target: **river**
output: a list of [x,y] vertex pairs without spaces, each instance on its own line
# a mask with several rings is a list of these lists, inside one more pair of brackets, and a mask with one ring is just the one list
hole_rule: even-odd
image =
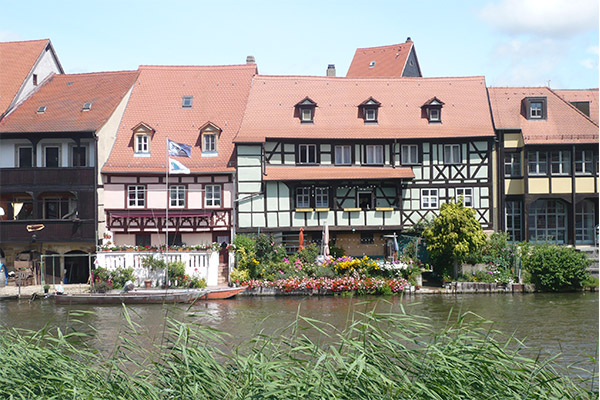
[[[576,364],[589,370],[597,366],[587,355],[597,358],[598,347],[599,293],[578,293],[540,294],[470,294],[448,295],[412,295],[380,298],[364,296],[358,297],[333,296],[327,297],[240,297],[229,300],[202,302],[190,308],[156,305],[133,305],[129,307],[132,320],[140,325],[139,330],[144,331],[148,340],[154,340],[163,333],[165,316],[188,322],[195,322],[207,325],[232,335],[231,343],[241,343],[251,338],[258,332],[271,333],[279,331],[295,321],[298,310],[301,315],[326,322],[340,329],[347,324],[351,311],[367,311],[376,306],[385,311],[401,312],[402,308],[409,313],[429,318],[434,327],[440,329],[449,321],[456,321],[458,315],[468,311],[494,322],[494,328],[525,341],[524,355],[534,358],[540,355],[544,358],[560,353],[559,364],[565,366]],[[108,352],[113,349],[125,321],[121,306],[107,306],[79,305],[75,306],[57,305],[49,301],[0,301],[0,318],[3,325],[18,328],[37,330],[48,324],[66,331],[69,327],[93,333],[96,347]],[[84,310],[92,313],[81,316],[72,316],[74,310]]]

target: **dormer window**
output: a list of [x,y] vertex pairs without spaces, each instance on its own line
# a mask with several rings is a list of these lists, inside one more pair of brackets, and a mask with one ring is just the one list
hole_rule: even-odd
[[150,147],[151,139],[156,130],[149,126],[144,123],[140,123],[132,129],[134,136],[133,147],[134,145],[134,156],[139,157],[146,157],[150,156]]
[[209,122],[204,125],[200,129],[202,148],[202,156],[216,156],[218,153],[218,138],[222,130],[217,126]]
[[359,105],[359,116],[363,116],[362,117],[367,125],[367,123],[372,123],[376,124],[378,120],[378,109],[381,105],[381,103],[371,97]]
[[541,120],[547,118],[547,101],[546,97],[541,97],[537,98],[524,98],[523,103],[524,116],[529,120]]
[[92,106],[92,103],[85,103],[82,108],[82,111],[90,111]]
[[182,108],[192,108],[193,102],[193,96],[184,96],[182,99]]
[[305,99],[295,105],[296,115],[299,118],[301,123],[313,123],[314,119],[315,109],[317,105],[314,101],[307,97]]
[[422,111],[423,117],[427,118],[430,123],[441,123],[441,114],[442,108],[445,103],[435,97],[426,102],[422,107]]

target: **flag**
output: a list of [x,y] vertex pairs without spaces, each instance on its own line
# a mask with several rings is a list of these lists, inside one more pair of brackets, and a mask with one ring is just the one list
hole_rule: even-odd
[[191,146],[184,144],[168,140],[168,155],[171,157],[191,157]]
[[178,161],[175,160],[171,158],[169,158],[169,173],[174,174],[190,174],[190,169]]

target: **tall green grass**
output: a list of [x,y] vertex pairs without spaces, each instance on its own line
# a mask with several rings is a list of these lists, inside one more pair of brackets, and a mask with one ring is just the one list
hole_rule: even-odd
[[345,328],[338,330],[326,323],[298,315],[294,323],[276,334],[258,334],[249,342],[233,347],[229,335],[204,326],[167,320],[162,342],[155,345],[143,340],[144,333],[130,317],[128,309],[123,309],[124,323],[118,344],[109,357],[87,346],[90,336],[71,329],[67,332],[45,328],[35,333],[3,328],[0,332],[0,398],[5,399],[273,399],[571,399],[590,399],[599,396],[594,391],[596,376],[582,380],[555,368],[553,359],[541,361],[520,356],[521,343],[490,328],[490,323],[470,314],[464,315],[441,331],[435,330],[427,319],[406,314],[378,313],[374,308],[370,311],[352,313]]

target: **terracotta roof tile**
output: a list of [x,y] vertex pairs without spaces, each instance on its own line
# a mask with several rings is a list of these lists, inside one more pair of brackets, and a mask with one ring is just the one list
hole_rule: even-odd
[[[257,76],[253,81],[243,122],[235,142],[260,142],[268,138],[321,139],[374,139],[469,137],[494,136],[484,77],[450,78],[352,78]],[[307,96],[317,104],[313,124],[302,124],[294,114],[294,105]],[[358,106],[371,96],[379,102],[378,124],[366,124],[358,114]],[[434,96],[445,103],[441,113],[441,123],[431,123],[423,116],[421,107]]]
[[6,42],[0,43],[0,114],[6,111],[12,102],[37,61],[46,47],[50,42],[48,39],[39,40],[12,42]]
[[350,66],[346,75],[348,77],[402,77],[407,60],[413,47],[413,42],[410,40],[404,43],[377,47],[363,48],[358,48],[356,51]]
[[[231,163],[234,149],[232,138],[238,131],[245,107],[253,76],[256,72],[256,65],[233,65],[231,66],[140,66],[140,74],[134,88],[119,128],[115,144],[107,162],[102,169],[103,173],[143,172],[150,173],[164,173],[166,168],[166,139],[192,146],[191,158],[178,157],[177,160],[194,172],[231,172],[234,168]],[[141,122],[156,130],[151,139],[150,148],[150,157],[135,157],[133,145],[133,128]],[[218,156],[202,156],[200,128],[209,122],[222,130],[217,142]],[[192,108],[182,108],[182,100],[183,96],[193,96]]]
[[597,125],[599,122],[599,89],[594,89],[570,90],[554,90],[558,95],[564,99],[569,102],[589,102],[590,110],[590,117]]
[[[22,133],[29,132],[95,132],[106,122],[126,93],[134,84],[138,71],[123,71],[113,72],[78,74],[62,74],[53,76],[31,96],[0,122],[0,132]],[[91,103],[91,109],[87,111],[81,111],[84,103]],[[47,107],[44,113],[37,113],[38,109],[43,106]]]
[[352,179],[356,180],[397,179],[410,179],[414,178],[414,174],[411,168],[399,168],[369,167],[359,166],[355,167],[325,166],[296,166],[292,167],[282,166],[267,166],[266,175],[263,179],[266,181],[287,181],[320,180],[348,180]]
[[[597,143],[599,138],[597,125],[573,106],[561,98],[553,91],[546,87],[500,87],[496,88],[489,88],[489,95],[496,129],[521,129],[525,144],[548,144]],[[547,101],[547,119],[529,120],[521,113],[522,101],[528,97],[545,97]]]

